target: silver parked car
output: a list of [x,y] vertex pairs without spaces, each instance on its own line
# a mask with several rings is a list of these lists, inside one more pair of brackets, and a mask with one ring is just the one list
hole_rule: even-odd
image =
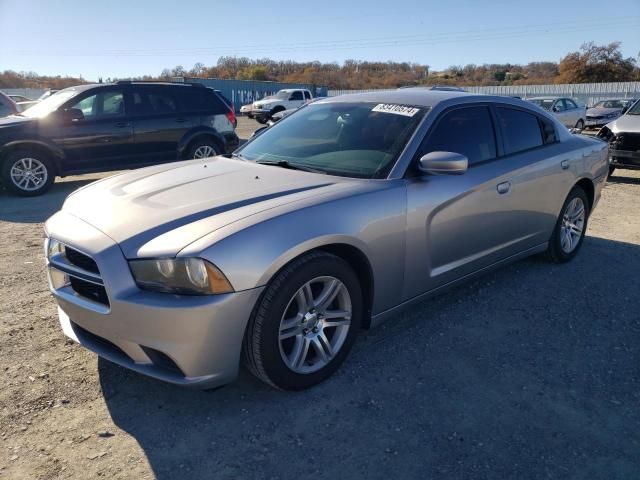
[[597,135],[600,138],[608,142],[610,147],[609,154],[609,170],[610,176],[616,169],[640,170],[640,99],[631,105],[625,113],[625,114],[601,128]]
[[46,222],[46,248],[50,287],[59,306],[59,319],[65,334],[107,359],[137,371],[172,383],[210,388],[234,380],[243,357],[250,370],[264,381],[281,389],[304,389],[330,376],[345,359],[359,330],[396,317],[400,308],[501,265],[543,251],[555,262],[569,261],[580,249],[591,212],[597,203],[607,176],[607,144],[597,139],[570,134],[553,116],[519,99],[417,89],[403,89],[397,91],[348,95],[321,100],[298,110],[248,142],[230,158],[219,157],[155,166],[103,179],[70,194],[61,210]]
[[556,97],[534,97],[527,100],[548,111],[552,112],[565,127],[572,128],[583,129],[586,124],[586,106],[580,104],[575,100],[570,98]]
[[586,117],[586,128],[599,128],[618,118],[623,114],[635,103],[636,99],[609,99],[598,102],[592,107],[587,110]]

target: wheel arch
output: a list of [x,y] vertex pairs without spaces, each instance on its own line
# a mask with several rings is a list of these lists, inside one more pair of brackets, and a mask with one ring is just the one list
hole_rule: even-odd
[[343,239],[335,239],[322,243],[315,242],[294,248],[283,255],[276,261],[264,276],[260,284],[267,284],[273,280],[277,275],[281,271],[291,263],[303,256],[315,251],[320,251],[332,254],[342,259],[351,267],[358,278],[363,293],[364,311],[365,312],[362,324],[363,327],[369,329],[371,321],[371,314],[373,306],[375,288],[374,271],[370,261],[363,248]]
[[580,179],[576,182],[574,186],[578,186],[584,190],[587,196],[589,203],[589,212],[592,211],[595,199],[595,185],[591,179],[585,177]]
[[210,139],[214,141],[219,148],[221,154],[225,154],[225,143],[223,138],[217,131],[210,129],[198,129],[187,133],[179,142],[177,155],[179,159],[185,159],[185,155],[189,152],[189,150],[195,142],[205,139]]
[[43,141],[35,140],[20,140],[5,144],[0,151],[0,166],[3,164],[8,154],[14,151],[22,149],[33,149],[42,153],[51,161],[54,170],[53,174],[57,176],[63,173],[61,166],[61,164],[65,157],[62,150]]

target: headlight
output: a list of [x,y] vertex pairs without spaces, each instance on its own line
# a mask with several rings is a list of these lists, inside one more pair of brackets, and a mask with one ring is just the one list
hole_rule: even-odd
[[52,238],[48,238],[45,242],[45,252],[47,259],[48,259],[58,254],[64,253],[64,245],[58,241]]
[[192,295],[223,294],[235,291],[229,281],[219,269],[205,260],[198,258],[178,258],[172,259],[131,260],[129,264],[137,285],[142,289],[168,293]]

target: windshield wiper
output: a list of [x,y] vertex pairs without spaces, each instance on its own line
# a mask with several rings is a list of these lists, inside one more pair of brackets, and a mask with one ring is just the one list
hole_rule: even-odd
[[247,161],[247,159],[239,153],[234,152],[231,156],[233,158],[238,158],[242,160]]
[[254,162],[256,163],[264,165],[270,165],[277,166],[283,168],[304,171],[308,172],[326,174],[326,172],[321,170],[315,169],[297,164],[293,164],[286,160],[271,161],[267,161],[261,160],[263,161],[258,161]]

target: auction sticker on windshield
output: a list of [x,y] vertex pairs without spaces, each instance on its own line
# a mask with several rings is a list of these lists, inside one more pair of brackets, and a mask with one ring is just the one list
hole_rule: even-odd
[[401,105],[391,104],[377,104],[371,111],[395,114],[405,116],[412,117],[421,110],[418,108],[410,107]]

